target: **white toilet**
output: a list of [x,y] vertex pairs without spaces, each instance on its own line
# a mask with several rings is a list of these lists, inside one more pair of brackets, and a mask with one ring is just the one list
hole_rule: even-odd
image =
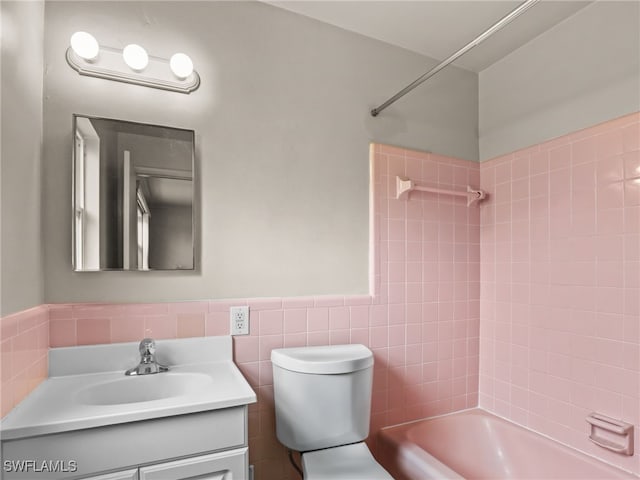
[[376,462],[363,440],[368,437],[371,400],[373,369],[373,356],[371,351],[363,345],[348,345],[320,346],[278,349],[273,350],[271,354],[274,378],[274,393],[276,417],[276,431],[279,441],[288,448],[302,453],[302,469],[305,480],[393,480],[389,473]]

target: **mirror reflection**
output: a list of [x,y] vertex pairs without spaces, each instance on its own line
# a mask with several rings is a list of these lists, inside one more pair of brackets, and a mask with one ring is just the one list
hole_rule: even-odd
[[127,270],[194,270],[194,222],[193,218],[194,180],[194,131],[116,120],[74,115],[73,187],[73,266],[75,271]]

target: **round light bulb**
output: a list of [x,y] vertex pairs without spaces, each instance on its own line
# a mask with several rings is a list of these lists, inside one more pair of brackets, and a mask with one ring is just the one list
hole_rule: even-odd
[[78,31],[71,36],[70,43],[72,49],[77,55],[86,60],[93,60],[98,56],[99,50],[99,45],[96,39],[91,34],[82,31]]
[[185,79],[190,76],[193,71],[193,63],[189,56],[185,54],[181,53],[175,53],[170,59],[170,67],[175,76],[181,79]]
[[126,64],[132,69],[136,71],[142,71],[147,67],[149,60],[148,54],[144,48],[136,44],[129,44],[124,48],[123,53],[123,57]]

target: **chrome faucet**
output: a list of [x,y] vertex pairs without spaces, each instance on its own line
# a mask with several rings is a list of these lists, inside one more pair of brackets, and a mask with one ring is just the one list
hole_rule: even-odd
[[139,365],[126,371],[125,375],[129,376],[136,375],[144,375],[169,371],[168,367],[160,364],[156,361],[155,356],[156,345],[154,340],[150,338],[145,338],[140,342],[139,347],[141,358]]

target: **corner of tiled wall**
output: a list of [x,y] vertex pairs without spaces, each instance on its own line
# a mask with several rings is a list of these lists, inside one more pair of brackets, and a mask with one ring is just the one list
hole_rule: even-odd
[[42,305],[21,312],[3,317],[0,324],[0,418],[4,417],[9,411],[23,399],[48,376],[49,325],[48,306]]

